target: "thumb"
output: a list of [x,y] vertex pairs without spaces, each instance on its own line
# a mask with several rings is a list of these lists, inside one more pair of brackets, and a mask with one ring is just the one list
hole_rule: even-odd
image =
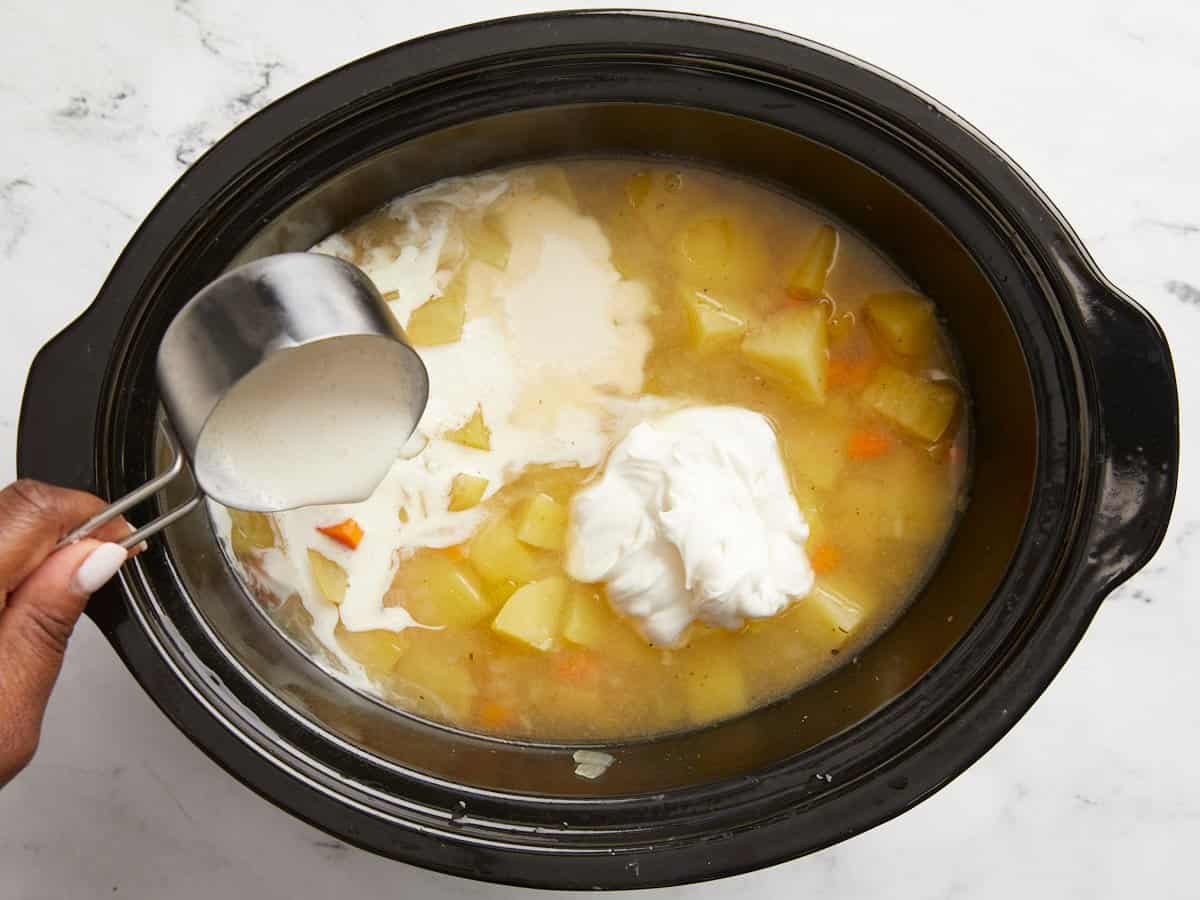
[[19,728],[33,727],[35,735],[40,729],[41,716],[60,669],[68,640],[90,594],[110,579],[129,556],[121,545],[83,539],[52,554],[12,592],[0,615],[0,723],[5,717]]

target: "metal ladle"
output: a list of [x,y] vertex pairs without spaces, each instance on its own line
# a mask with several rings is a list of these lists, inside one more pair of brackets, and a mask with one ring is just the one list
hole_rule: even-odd
[[[405,381],[396,412],[412,434],[428,400],[428,377],[424,364],[411,346],[370,279],[354,265],[333,257],[314,253],[289,253],[264,258],[225,273],[194,296],[168,326],[158,351],[156,373],[169,426],[164,429],[175,458],[166,471],[113,503],[61,540],[59,547],[78,540],[160,491],[177,477],[195,457],[197,446],[214,409],[244,378],[274,355],[335,338],[379,338],[383,361]],[[230,507],[274,513],[300,504],[284,501],[264,507],[260,495],[245,484],[231,488],[226,481],[214,492],[193,465],[198,490],[191,498],[145,525],[119,543],[130,549],[195,509],[206,494]]]

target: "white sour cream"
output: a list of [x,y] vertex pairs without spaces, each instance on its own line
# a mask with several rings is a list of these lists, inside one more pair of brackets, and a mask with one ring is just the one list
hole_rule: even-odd
[[790,489],[774,432],[764,416],[741,408],[708,406],[688,408],[636,426],[613,448],[601,477],[576,495],[572,506],[566,565],[570,576],[583,582],[605,582],[612,604],[634,619],[648,641],[675,646],[693,620],[731,629],[740,627],[744,620],[771,617],[811,591],[814,576],[804,549],[810,531]]

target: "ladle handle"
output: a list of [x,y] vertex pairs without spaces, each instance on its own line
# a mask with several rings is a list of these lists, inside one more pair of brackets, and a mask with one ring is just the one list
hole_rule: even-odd
[[[102,511],[65,536],[56,546],[56,550],[86,537],[100,527],[163,489],[182,472],[185,464],[183,455],[168,428],[163,427],[164,436],[173,453],[173,461],[166,471],[110,504]],[[128,550],[161,531],[196,508],[202,500],[202,494],[197,491],[184,503],[154,519],[118,543]]]

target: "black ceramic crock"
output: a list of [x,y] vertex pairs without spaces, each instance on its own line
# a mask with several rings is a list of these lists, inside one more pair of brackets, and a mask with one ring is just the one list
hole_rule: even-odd
[[512,744],[460,734],[388,710],[321,674],[243,598],[202,515],[189,516],[93,599],[88,611],[138,680],[171,719],[219,764],[272,802],[349,843],[408,862],[474,878],[545,887],[639,887],[696,881],[770,865],[832,844],[906,810],[969,766],[1015,723],[1061,667],[1107,593],[1146,562],[1163,537],[1174,495],[1178,449],[1177,394],[1167,343],[1152,318],[1104,279],[1059,213],[1015,165],[961,119],[895,78],[822,46],[762,29],[692,16],[588,11],[488,22],[393,47],[320,78],[250,118],[199,160],[156,207],[125,250],[91,308],[40,352],[29,375],[19,431],[19,474],[119,496],[156,469],[154,354],[167,323],[192,293],[233,263],[278,250],[300,249],[400,192],[439,178],[525,160],[593,154],[649,154],[684,158],[754,177],[825,207],[880,245],[938,302],[963,353],[976,419],[974,496],[944,559],[911,609],[886,634],[826,679],[768,708],[700,732],[611,747],[618,762],[595,783],[574,777],[570,748]]

